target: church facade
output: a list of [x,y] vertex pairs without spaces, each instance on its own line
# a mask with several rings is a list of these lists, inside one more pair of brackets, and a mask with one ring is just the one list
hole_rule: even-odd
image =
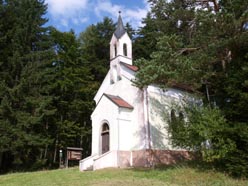
[[[166,117],[172,115],[171,105],[175,103],[181,104],[184,98],[190,96],[187,92],[174,88],[170,88],[163,90],[156,86],[152,85],[146,87],[142,89],[137,88],[132,82],[138,69],[132,62],[132,42],[124,28],[121,16],[119,15],[117,28],[114,33],[110,42],[110,68],[95,97],[96,107],[91,116],[92,122],[92,151],[91,156],[80,161],[79,169],[82,171],[89,170],[95,170],[110,167],[149,167],[158,164],[171,164],[183,159],[188,159],[191,157],[189,152],[183,149],[176,149],[171,146],[170,137],[167,128]],[[177,115],[182,114],[173,110],[173,114]]]

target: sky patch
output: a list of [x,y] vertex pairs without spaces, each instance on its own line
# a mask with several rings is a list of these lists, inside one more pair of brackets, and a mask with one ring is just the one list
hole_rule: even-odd
[[131,0],[127,1],[123,0],[44,0],[48,5],[48,11],[47,16],[49,20],[48,25],[51,25],[61,31],[68,31],[73,29],[77,34],[85,30],[84,29],[88,26],[92,24],[96,24],[98,22],[102,21],[105,16],[109,17],[116,21],[117,21],[118,13],[120,11],[122,11],[122,16],[124,23],[128,22],[135,28],[142,26],[141,21],[146,15],[149,9],[148,3],[144,0]]

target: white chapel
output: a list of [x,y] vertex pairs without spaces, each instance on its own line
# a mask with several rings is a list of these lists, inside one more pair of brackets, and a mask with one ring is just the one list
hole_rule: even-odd
[[[140,89],[133,85],[132,81],[135,77],[138,67],[134,66],[132,60],[132,43],[123,25],[121,15],[119,15],[117,27],[110,42],[110,67],[106,76],[94,98],[96,103],[96,107],[91,116],[92,124],[92,152],[90,156],[80,161],[79,167],[80,171],[91,170],[95,170],[110,167],[149,167],[158,164],[170,164],[186,158],[190,159],[190,153],[185,150],[172,147],[170,141],[164,117],[166,111],[169,116],[172,112],[169,106],[173,103],[180,103],[188,94],[187,92],[176,88],[169,88],[163,90],[156,86],[152,85]],[[179,113],[172,110],[174,114],[178,115]]]

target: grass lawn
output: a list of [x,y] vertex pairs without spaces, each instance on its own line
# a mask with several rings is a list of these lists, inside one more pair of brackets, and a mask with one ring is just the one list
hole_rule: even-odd
[[210,170],[203,171],[199,169],[186,167],[186,166],[173,167],[160,169],[106,169],[95,171],[79,172],[78,168],[61,169],[59,170],[43,171],[24,173],[13,173],[0,176],[0,186],[248,186],[248,180],[236,180],[217,172]]

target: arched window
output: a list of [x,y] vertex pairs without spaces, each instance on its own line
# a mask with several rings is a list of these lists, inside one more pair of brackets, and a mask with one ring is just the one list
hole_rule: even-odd
[[184,116],[183,112],[179,112],[179,119],[180,121],[184,121]]
[[104,123],[102,127],[102,133],[109,132],[109,127],[107,123]]
[[106,123],[105,122],[102,126],[101,136],[102,140],[102,152],[101,150],[102,154],[103,154],[109,151],[110,144],[109,141],[110,143],[109,136],[109,125]]
[[176,120],[176,112],[173,108],[171,111],[171,117],[170,115],[171,119],[172,122]]
[[123,45],[123,52],[124,56],[127,56],[127,44],[125,42]]

